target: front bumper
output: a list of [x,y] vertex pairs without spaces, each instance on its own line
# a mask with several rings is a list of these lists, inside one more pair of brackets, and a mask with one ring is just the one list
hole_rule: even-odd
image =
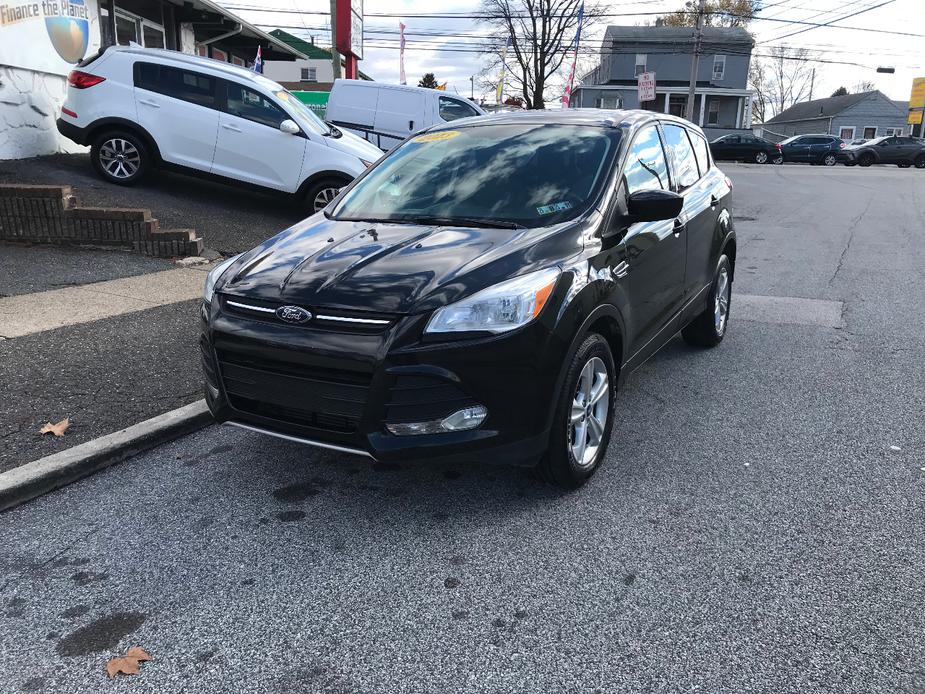
[[837,158],[839,162],[851,163],[858,161],[855,153],[851,151],[839,151],[837,154]]
[[[204,312],[201,344],[207,404],[217,420],[327,448],[365,455],[379,461],[485,462],[533,466],[545,452],[557,378],[567,348],[553,334],[543,317],[522,329],[503,336],[436,342],[421,339],[427,315],[378,317],[389,321],[387,326],[369,327],[315,320],[305,326],[281,324],[270,311],[252,315],[228,305],[229,300],[273,309],[272,304],[218,294]],[[487,407],[488,418],[475,430],[400,436],[388,433],[385,424],[438,420],[473,404]]]

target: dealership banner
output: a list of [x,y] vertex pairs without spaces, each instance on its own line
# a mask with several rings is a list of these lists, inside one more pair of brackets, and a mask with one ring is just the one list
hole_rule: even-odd
[[97,0],[0,0],[0,64],[53,74],[66,75],[84,57],[97,51],[100,46],[100,32]]

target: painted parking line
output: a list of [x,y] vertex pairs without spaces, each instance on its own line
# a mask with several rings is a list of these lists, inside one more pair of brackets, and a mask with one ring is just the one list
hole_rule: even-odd
[[844,327],[843,314],[844,302],[806,298],[737,294],[733,296],[732,315],[736,319],[775,324],[789,324],[836,328]]
[[205,265],[196,267],[169,270],[107,281],[17,296],[0,298],[0,336],[7,339],[102,319],[197,298],[201,296],[206,273],[212,266]]

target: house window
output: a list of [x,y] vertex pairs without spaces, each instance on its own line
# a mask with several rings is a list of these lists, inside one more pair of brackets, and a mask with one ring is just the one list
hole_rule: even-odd
[[602,109],[619,109],[623,107],[622,100],[620,96],[599,96],[595,102],[595,107]]
[[236,56],[232,56],[232,60],[233,64],[239,66],[244,67],[245,63],[244,59],[241,58]]
[[686,106],[687,97],[684,95],[670,95],[669,100],[669,114],[679,117],[684,117]]
[[208,57],[208,47],[204,45],[200,44],[196,44],[195,50],[197,55],[203,57]]
[[646,69],[647,63],[647,54],[636,54],[635,65],[635,77],[647,71]]
[[853,127],[844,127],[840,128],[839,133],[839,138],[846,141],[850,141],[854,139],[855,128]]
[[312,67],[310,68],[301,68],[301,81],[306,82],[317,82],[317,68]]
[[[150,48],[165,48],[165,31],[163,26],[152,21],[116,8],[116,43],[120,45],[127,45],[131,42]],[[108,32],[109,20],[109,8],[101,8],[101,17]],[[106,39],[110,39],[107,32]]]
[[885,136],[901,136],[903,133],[903,128],[885,128]]
[[863,131],[863,137],[866,139],[872,139],[877,137],[877,127],[865,127]]
[[709,100],[708,109],[708,124],[713,125],[718,124],[719,120],[720,101],[717,97]]
[[211,57],[216,60],[224,62],[228,62],[228,55],[223,51],[219,49],[212,47],[212,53]]
[[713,81],[720,81],[724,79],[726,55],[715,55],[713,65],[713,75],[712,77]]

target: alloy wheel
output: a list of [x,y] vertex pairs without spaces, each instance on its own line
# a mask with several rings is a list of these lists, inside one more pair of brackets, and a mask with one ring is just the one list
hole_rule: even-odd
[[585,468],[592,466],[598,454],[603,438],[609,412],[609,378],[605,362],[600,357],[593,357],[583,367],[579,377],[571,409],[569,428],[569,444],[573,458],[579,466]]
[[714,315],[715,328],[717,335],[723,336],[728,316],[731,289],[727,270],[725,267],[721,269],[717,282],[717,287],[715,296]]
[[99,162],[108,175],[117,179],[129,179],[137,173],[141,165],[141,155],[137,148],[129,141],[121,138],[112,138],[107,140],[100,146],[99,155]]
[[768,154],[762,151],[757,153],[755,159],[756,163],[763,164],[767,163],[768,159]]
[[824,157],[823,162],[826,166],[833,166],[836,164],[837,160],[836,156],[833,154],[829,154]]
[[339,193],[339,188],[328,187],[320,190],[316,195],[313,204],[314,212],[318,212],[325,208]]

